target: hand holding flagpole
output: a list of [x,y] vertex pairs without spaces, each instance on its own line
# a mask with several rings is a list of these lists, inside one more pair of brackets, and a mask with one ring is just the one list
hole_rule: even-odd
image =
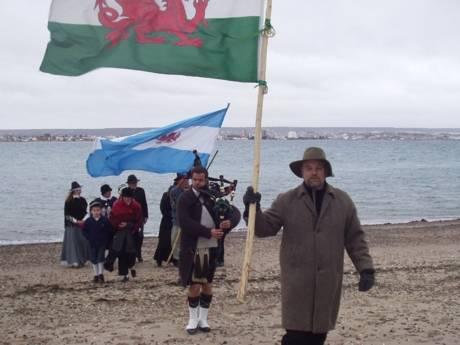
[[[265,20],[265,26],[261,33],[262,35],[262,41],[260,57],[259,82],[257,114],[256,119],[254,143],[254,155],[253,170],[252,185],[256,193],[258,190],[260,166],[260,157],[262,133],[262,119],[264,96],[267,92],[266,73],[268,38],[273,36],[274,32],[271,23],[272,0],[267,0]],[[240,302],[244,302],[247,291],[247,287],[251,262],[255,228],[256,205],[250,203],[247,235],[241,279],[237,298]]]

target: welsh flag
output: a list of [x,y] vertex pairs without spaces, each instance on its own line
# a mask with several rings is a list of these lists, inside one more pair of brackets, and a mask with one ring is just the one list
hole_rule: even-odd
[[244,82],[255,82],[258,78],[259,33],[264,5],[264,0],[52,0],[48,26],[51,36],[40,70],[47,73],[70,76],[77,76],[101,67],[123,68],[169,74],[174,74],[223,79]]

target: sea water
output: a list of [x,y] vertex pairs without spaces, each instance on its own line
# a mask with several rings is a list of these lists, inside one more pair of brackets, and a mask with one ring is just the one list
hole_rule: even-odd
[[[263,208],[267,208],[279,193],[295,187],[302,181],[289,170],[289,163],[302,157],[304,149],[310,146],[320,146],[325,150],[332,165],[335,177],[327,179],[329,183],[346,191],[354,200],[362,223],[366,224],[403,222],[423,219],[430,220],[460,218],[460,141],[450,140],[405,141],[363,140],[352,141],[344,140],[302,140],[284,141],[267,140],[262,143],[260,187]],[[115,195],[118,186],[126,181],[127,175],[133,172],[126,172],[120,176],[92,178],[86,172],[85,161],[93,146],[90,142],[36,142],[32,143],[0,143],[0,244],[62,241],[64,226],[64,201],[73,180],[83,185],[83,195],[89,201],[98,196],[100,186],[105,183],[111,184]],[[210,170],[211,176],[217,177],[222,174],[228,180],[239,180],[234,204],[242,209],[242,195],[252,179],[253,141],[245,140],[219,141],[217,145],[219,152]],[[139,185],[145,189],[148,201],[150,217],[145,229],[146,235],[157,235],[160,219],[159,202],[163,193],[171,184],[175,174],[160,175],[146,172],[134,172],[140,180]]]

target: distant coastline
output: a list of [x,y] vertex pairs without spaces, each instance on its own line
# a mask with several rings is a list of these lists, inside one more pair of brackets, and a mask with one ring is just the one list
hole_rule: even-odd
[[[402,220],[390,222],[391,221],[379,221],[361,222],[362,226],[370,229],[375,228],[384,227],[423,226],[426,224],[431,224],[434,226],[438,226],[454,224],[460,224],[460,217],[447,217],[445,218],[439,218],[427,219],[423,218],[414,220]],[[62,243],[62,235],[61,237],[57,237],[39,240],[19,240],[11,241],[0,240],[0,247],[23,246],[35,245],[60,244]],[[247,226],[239,226],[232,231],[232,237],[240,236],[245,238],[247,231]],[[158,233],[145,232],[145,238],[158,238]]]
[[[409,128],[332,128],[280,127],[267,127],[263,129],[262,138],[265,140],[393,140],[460,140],[460,129],[456,128],[451,129]],[[114,128],[110,129],[41,129],[19,130],[0,130],[0,142],[66,142],[93,141],[98,137],[112,138],[125,136],[151,129],[152,128]],[[219,139],[222,140],[254,140],[254,129],[246,127],[226,127],[221,129]]]

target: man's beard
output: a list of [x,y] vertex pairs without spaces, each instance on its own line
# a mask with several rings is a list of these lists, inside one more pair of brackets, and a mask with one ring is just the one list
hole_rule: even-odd
[[194,186],[192,183],[192,187],[196,190],[198,191],[201,190],[206,190],[208,189],[208,185],[206,184],[200,187],[198,186]]
[[305,183],[308,187],[315,190],[319,190],[323,189],[324,185],[324,181],[320,182],[319,179],[315,179],[313,182],[311,179],[308,179]]

